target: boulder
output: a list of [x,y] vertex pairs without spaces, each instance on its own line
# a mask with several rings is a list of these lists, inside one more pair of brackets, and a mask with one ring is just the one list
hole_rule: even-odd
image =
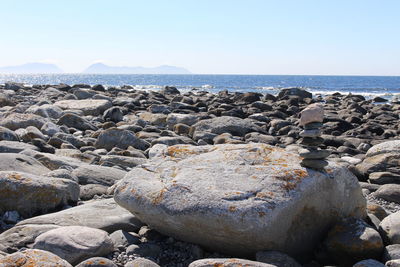
[[36,146],[26,143],[15,141],[6,141],[2,140],[4,141],[0,141],[0,153],[18,153],[26,149],[37,150],[35,151],[40,150]]
[[0,126],[0,142],[1,140],[10,141],[19,141],[19,139],[17,135],[12,131],[7,128],[3,127]]
[[400,211],[393,213],[383,219],[379,226],[380,231],[386,242],[390,244],[400,244]]
[[250,132],[264,132],[260,127],[255,124],[250,120],[243,119],[235,117],[225,116],[220,117],[215,118],[202,120],[193,125],[192,134],[195,141],[197,141],[195,137],[198,133],[205,132],[210,132],[214,134],[230,133],[235,136],[244,136]]
[[349,266],[359,261],[372,258],[375,259],[380,259],[384,246],[380,235],[377,231],[362,220],[359,219],[349,218],[338,223],[329,231],[327,236],[323,243],[324,248],[332,260],[342,266]]
[[257,261],[274,265],[281,267],[302,267],[299,263],[289,256],[285,254],[278,251],[261,251],[256,253],[256,259]]
[[6,256],[2,258],[0,256],[0,267],[28,267],[32,266],[43,267],[49,266],[66,267],[73,267],[68,262],[56,255],[50,252],[42,250],[34,249],[28,249],[21,252],[16,252],[12,254]]
[[372,194],[374,197],[383,199],[390,202],[394,202],[398,204],[400,204],[400,184],[386,184],[381,186],[380,186],[378,190]]
[[49,172],[50,170],[34,158],[27,155],[14,153],[1,153],[0,156],[1,157],[0,164],[0,171],[14,171],[21,172],[30,173],[38,175],[43,175]]
[[100,257],[93,257],[79,263],[76,267],[118,267],[114,262],[106,258]]
[[286,89],[282,89],[278,94],[278,99],[285,99],[290,97],[291,96],[296,96],[300,98],[301,99],[308,98],[312,98],[312,93],[300,88],[284,88]]
[[95,165],[83,165],[72,172],[72,174],[79,178],[79,184],[97,184],[109,186],[113,185],[116,181],[123,178],[127,172],[114,168]]
[[142,140],[135,136],[133,132],[116,128],[110,128],[101,132],[96,141],[95,146],[97,148],[104,148],[110,150],[115,147],[121,148],[122,149],[126,149],[130,146],[142,150],[146,150],[150,146],[147,142]]
[[39,216],[24,220],[20,222],[12,228],[0,234],[0,244],[4,245],[9,251],[14,251],[21,247],[25,247],[29,244],[34,242],[35,238],[41,234],[53,229],[65,226],[85,226],[98,229],[101,229],[110,233],[121,229],[127,231],[138,231],[143,224],[128,211],[117,205],[113,199],[105,199],[93,201],[71,208],[57,212]]
[[270,264],[259,262],[242,259],[232,258],[209,258],[205,259],[197,260],[191,263],[188,267],[217,267],[215,266],[222,267],[237,267],[241,266],[252,267],[278,267],[278,266]]
[[70,263],[75,265],[86,259],[97,256],[102,256],[106,255],[114,250],[114,247],[111,239],[105,231],[93,228],[82,226],[67,226],[51,230],[38,236],[35,240],[33,247],[35,249],[45,250],[53,253],[61,258],[66,260]]
[[145,258],[139,258],[141,257],[137,258],[136,258],[132,261],[127,262],[124,266],[125,267],[160,267],[159,265],[154,262],[150,260]]
[[353,267],[385,267],[385,265],[378,261],[373,259],[368,259],[360,261],[353,265]]
[[87,130],[91,130],[96,131],[97,129],[98,128],[85,119],[79,116],[72,113],[67,113],[60,117],[57,123],[59,125],[66,125],[64,126],[75,128],[83,131]]
[[330,162],[325,173],[301,167],[299,156],[278,148],[262,144],[246,144],[241,145],[190,146],[182,145],[167,147],[158,144],[148,152],[152,159],[133,169],[117,184],[114,197],[117,203],[130,211],[152,228],[166,235],[189,242],[202,245],[210,249],[232,254],[249,256],[258,251],[265,250],[278,250],[295,257],[301,257],[310,253],[331,225],[341,216],[351,216],[361,217],[365,216],[366,203],[357,180],[346,168]]
[[[62,156],[59,156],[54,154],[39,152],[31,150],[25,150],[21,152],[22,155],[26,155],[34,158],[38,161],[43,165],[48,168],[47,171],[59,169],[61,167],[77,168],[86,163],[74,158]],[[1,167],[1,162],[0,165]]]
[[399,153],[400,155],[400,140],[392,140],[394,141],[389,141],[378,144],[373,146],[367,151],[366,156],[366,157],[370,157],[375,156],[380,154],[393,153]]
[[7,128],[11,130],[15,130],[21,128],[26,128],[29,126],[34,126],[39,129],[48,121],[46,119],[40,116],[34,114],[12,113],[10,114],[0,121],[0,126]]
[[105,111],[103,115],[103,119],[107,121],[119,122],[123,120],[123,113],[119,107],[111,107]]
[[324,118],[324,110],[322,104],[318,103],[314,103],[306,107],[301,113],[300,124],[301,126],[305,126],[307,124],[315,122],[323,122]]
[[32,106],[26,110],[26,113],[32,113],[40,116],[46,118],[56,119],[60,118],[63,114],[64,113],[62,109],[56,106],[49,104],[43,104],[45,105],[37,106]]
[[197,122],[199,121],[200,117],[196,115],[188,114],[172,113],[168,115],[166,120],[168,128],[171,130],[173,129],[174,125],[181,123],[181,124],[185,124],[189,126],[191,126]]
[[28,217],[35,214],[50,211],[58,207],[61,207],[69,203],[74,203],[78,201],[79,195],[79,185],[72,181],[71,180],[41,176],[26,173],[9,171],[0,171],[0,211],[7,211],[14,210],[19,212],[24,217]]
[[83,100],[64,100],[58,101],[54,104],[64,110],[80,110],[82,111],[84,115],[90,115],[97,116],[103,114],[103,112],[112,106],[112,104],[110,101],[101,99],[87,99]]

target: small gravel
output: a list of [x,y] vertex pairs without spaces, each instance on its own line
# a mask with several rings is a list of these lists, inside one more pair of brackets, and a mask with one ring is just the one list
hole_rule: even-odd
[[368,194],[367,193],[366,198],[368,201],[369,202],[377,204],[381,206],[389,213],[394,213],[398,211],[400,211],[400,205],[396,203],[387,201],[379,198],[375,198],[372,194]]

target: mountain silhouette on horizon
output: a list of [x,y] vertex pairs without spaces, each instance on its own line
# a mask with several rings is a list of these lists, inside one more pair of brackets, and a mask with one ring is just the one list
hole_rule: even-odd
[[54,64],[44,63],[40,63],[34,62],[36,63],[28,63],[20,65],[14,66],[10,66],[0,67],[0,73],[13,74],[31,74],[52,73],[64,73],[62,72],[64,71]]
[[102,63],[96,63],[91,65],[83,71],[83,73],[104,74],[191,74],[191,72],[184,68],[174,66],[164,65],[156,67],[151,67],[149,68],[137,66],[139,67],[117,66],[109,66]]

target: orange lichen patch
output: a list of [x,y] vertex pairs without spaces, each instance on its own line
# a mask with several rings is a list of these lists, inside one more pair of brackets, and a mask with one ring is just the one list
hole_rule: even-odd
[[230,206],[229,209],[230,212],[233,212],[237,210],[238,209],[234,206]]
[[167,190],[168,189],[164,188],[162,189],[161,189],[157,197],[154,198],[152,202],[154,205],[158,205],[163,200],[164,194]]
[[22,176],[20,174],[16,173],[11,173],[13,174],[8,174],[7,177],[9,179],[21,180],[22,178]]
[[131,193],[134,194],[136,193],[136,189],[131,189]]
[[295,169],[297,170],[289,170],[283,171],[282,175],[275,177],[279,180],[283,181],[284,183],[281,187],[287,191],[290,191],[296,188],[297,185],[307,176],[307,172],[303,170]]
[[333,169],[329,168],[325,168],[325,171],[328,173],[333,173]]
[[120,192],[124,192],[126,190],[127,186],[127,184],[123,184],[125,185],[118,187],[118,189]]
[[261,198],[266,198],[273,197],[274,195],[274,193],[272,192],[258,192],[256,195],[256,197]]
[[216,263],[215,262],[214,267],[224,267],[224,264]]
[[189,148],[191,146],[170,146],[172,147],[168,147],[166,154],[169,156],[174,157],[178,157],[185,156],[191,154],[198,154]]
[[259,216],[259,217],[263,217],[267,214],[264,212],[258,212]]

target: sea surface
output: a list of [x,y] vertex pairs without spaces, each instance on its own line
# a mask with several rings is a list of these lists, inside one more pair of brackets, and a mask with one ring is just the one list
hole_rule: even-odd
[[63,83],[71,85],[79,83],[92,84],[102,84],[108,86],[115,86],[130,85],[137,89],[145,89],[158,90],[165,86],[174,86],[183,91],[191,90],[194,88],[214,92],[225,90],[240,92],[256,92],[276,94],[283,88],[294,87],[301,87],[315,94],[327,95],[335,92],[339,92],[345,94],[351,93],[364,95],[368,98],[379,96],[389,99],[396,97],[400,97],[400,76],[319,76],[297,75],[176,75],[126,74],[122,75],[114,74],[0,74],[0,84],[11,81],[24,83],[28,85],[41,84],[56,84]]

